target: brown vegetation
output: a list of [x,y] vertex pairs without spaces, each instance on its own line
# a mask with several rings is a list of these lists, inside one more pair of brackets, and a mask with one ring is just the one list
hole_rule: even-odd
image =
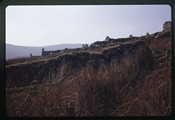
[[[18,74],[19,80],[11,83],[7,81],[6,94],[6,112],[7,116],[75,116],[167,116],[171,114],[172,110],[172,49],[171,37],[157,39],[151,38],[142,40],[145,42],[140,41],[134,42],[129,42],[122,44],[113,46],[109,46],[98,49],[98,52],[81,51],[64,54],[50,58],[44,59],[39,61],[35,61],[30,63],[7,66],[6,69],[9,67],[7,79],[9,78],[13,78],[15,74]],[[24,75],[25,71],[29,74],[41,77],[41,84],[35,76],[30,77],[33,79],[26,79]],[[18,87],[19,83],[23,87]],[[20,75],[17,71],[21,71]],[[26,82],[26,86],[22,85]],[[17,86],[17,88],[13,87]]]
[[[108,66],[104,66],[97,72],[95,72],[92,66],[88,66],[73,74],[63,81],[59,80],[60,76],[60,73],[57,73],[53,83],[36,86],[31,86],[24,88],[15,88],[7,90],[6,105],[6,112],[8,116],[134,116],[161,116],[170,115],[172,107],[172,103],[171,98],[172,94],[171,85],[171,65],[168,60],[162,67],[164,69],[155,68],[154,71],[137,71],[138,63],[133,64],[133,59],[131,55],[127,55],[119,64],[112,63]],[[65,71],[66,65],[61,67]]]
[[146,69],[147,66],[149,69],[153,68],[152,63],[153,65],[153,58],[151,52],[147,46],[142,41],[138,41],[136,42],[126,43],[111,47],[108,47],[104,49],[99,52],[85,52],[81,51],[77,52],[73,52],[60,55],[56,57],[46,59],[44,58],[41,60],[36,61],[10,65],[6,66],[6,87],[10,88],[15,87],[20,87],[28,85],[34,80],[38,80],[39,83],[43,83],[45,77],[49,76],[54,73],[60,71],[61,66],[63,63],[68,65],[69,70],[70,72],[65,72],[71,74],[71,72],[76,71],[80,69],[82,67],[89,65],[91,65],[96,69],[100,68],[101,65],[111,63],[111,61],[119,62],[126,54],[132,54],[133,58],[134,60],[135,58],[134,57],[140,57],[138,61],[133,61],[136,62],[140,62],[138,63],[143,65],[137,70],[142,69]]
[[35,58],[25,57],[22,57],[18,58],[10,59],[6,61],[6,65],[8,65],[20,63],[32,61],[37,59]]

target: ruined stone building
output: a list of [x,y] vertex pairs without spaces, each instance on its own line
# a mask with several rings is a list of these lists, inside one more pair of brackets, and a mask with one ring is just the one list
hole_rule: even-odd
[[171,30],[171,21],[166,21],[163,25],[163,31],[166,31]]
[[40,55],[45,56],[50,55],[61,52],[61,50],[49,51],[45,51],[43,47],[42,49],[42,54]]
[[108,35],[105,39],[105,41],[109,41],[110,39],[110,37]]

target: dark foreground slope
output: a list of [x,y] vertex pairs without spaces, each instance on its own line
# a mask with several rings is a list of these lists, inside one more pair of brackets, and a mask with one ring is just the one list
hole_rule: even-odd
[[7,72],[6,77],[7,82],[6,97],[6,112],[7,116],[166,116],[171,114],[172,108],[172,54],[171,47],[172,49],[171,36],[163,36],[165,37],[153,38],[143,38],[142,40],[122,43],[118,45],[103,47],[98,52],[88,51],[80,51],[64,54],[48,59],[25,63],[11,65],[6,67]]

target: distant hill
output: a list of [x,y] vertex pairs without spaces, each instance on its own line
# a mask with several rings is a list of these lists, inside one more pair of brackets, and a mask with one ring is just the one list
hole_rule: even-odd
[[52,45],[50,46],[36,47],[20,46],[10,44],[6,44],[6,60],[20,57],[29,57],[31,52],[33,56],[34,55],[41,55],[41,52],[42,48],[45,48],[46,52],[48,50],[55,50],[69,48],[78,48],[82,47],[82,44],[66,44]]

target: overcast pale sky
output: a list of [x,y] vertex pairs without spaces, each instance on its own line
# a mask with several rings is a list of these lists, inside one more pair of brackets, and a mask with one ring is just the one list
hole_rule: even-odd
[[168,5],[58,5],[56,6],[8,6],[6,9],[6,43],[17,45],[28,46],[39,46],[54,45],[68,43],[87,43],[89,44],[96,41],[100,41],[104,40],[107,35],[113,38],[129,37],[129,35],[138,36],[145,35],[147,32],[152,33],[157,32],[162,30],[163,24],[166,21],[171,21],[171,7]]

